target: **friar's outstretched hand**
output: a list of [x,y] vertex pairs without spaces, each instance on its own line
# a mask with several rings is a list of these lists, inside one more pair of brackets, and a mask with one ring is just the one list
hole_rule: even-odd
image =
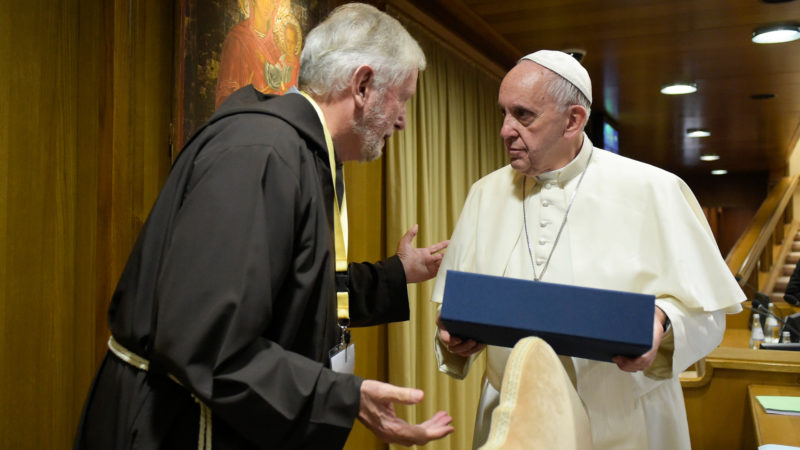
[[400,240],[397,249],[397,254],[403,265],[407,283],[413,283],[425,281],[436,276],[445,253],[441,251],[446,249],[449,244],[449,240],[442,241],[425,248],[416,248],[412,246],[412,242],[418,233],[419,228],[418,224],[414,224],[404,235]]
[[428,420],[420,424],[413,425],[398,417],[395,412],[394,403],[409,404],[417,404],[424,398],[424,391],[417,389],[400,387],[373,380],[363,380],[361,387],[361,397],[358,418],[364,425],[384,442],[405,445],[423,445],[432,440],[439,439],[451,433],[455,429],[450,425],[452,418],[446,411],[439,411]]

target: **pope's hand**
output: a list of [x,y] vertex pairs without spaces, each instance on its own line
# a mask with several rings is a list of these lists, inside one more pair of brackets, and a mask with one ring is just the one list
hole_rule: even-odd
[[463,340],[450,334],[445,328],[441,320],[441,314],[437,314],[436,322],[438,329],[438,338],[447,348],[451,352],[459,355],[463,357],[467,357],[471,355],[479,352],[485,348],[485,344],[476,342],[477,341],[471,339],[467,340]]
[[667,316],[660,308],[656,307],[655,312],[653,326],[653,345],[649,351],[642,355],[636,358],[631,358],[623,356],[616,356],[611,360],[617,364],[620,369],[627,372],[632,372],[643,371],[649,368],[655,359],[662,339],[664,335],[664,326]]
[[397,254],[403,265],[407,283],[414,283],[428,280],[436,276],[444,254],[441,250],[446,249],[449,244],[449,240],[442,241],[425,248],[414,248],[411,243],[418,233],[419,226],[416,223],[412,228],[407,231],[398,244]]
[[393,403],[410,404],[417,404],[424,398],[423,390],[400,387],[373,380],[363,380],[361,387],[361,398],[358,416],[359,420],[371,431],[382,440],[387,443],[394,443],[407,446],[414,445],[423,445],[432,440],[439,439],[451,433],[455,429],[450,425],[452,418],[444,411],[439,411],[428,420],[420,424],[413,425],[396,416]]

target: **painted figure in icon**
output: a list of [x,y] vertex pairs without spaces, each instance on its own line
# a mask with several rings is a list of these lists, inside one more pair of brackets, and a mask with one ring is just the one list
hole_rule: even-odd
[[219,106],[231,93],[244,86],[251,84],[259,91],[269,94],[282,94],[296,84],[299,69],[298,58],[302,45],[302,31],[298,20],[292,13],[291,0],[238,0],[240,9],[244,19],[230,30],[225,39],[221,53],[219,75],[216,88],[215,107]]

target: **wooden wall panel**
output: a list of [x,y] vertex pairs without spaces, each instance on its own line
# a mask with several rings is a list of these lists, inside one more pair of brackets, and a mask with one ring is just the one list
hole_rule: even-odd
[[732,207],[722,209],[721,216],[719,217],[720,223],[719,233],[717,237],[720,250],[723,256],[727,255],[741,235],[745,232],[755,216],[757,209]]
[[[100,155],[100,168],[101,180],[99,214],[104,226],[100,227],[102,245],[98,250],[98,258],[106,263],[100,267],[101,272],[98,276],[98,309],[104,311],[136,238],[168,173],[171,164],[169,150],[169,126],[171,117],[173,53],[173,6],[171,2],[144,0],[131,2],[116,0],[116,7],[108,13],[108,21],[114,24],[112,31],[114,51],[109,64],[112,69],[111,136]],[[108,334],[105,312],[96,321],[96,353],[99,359],[104,353]]]
[[[70,449],[84,399],[104,346],[106,303],[141,222],[151,204],[169,166],[166,143],[171,98],[172,4],[164,1],[32,0],[25,2],[2,1],[0,7],[0,177],[0,402],[5,412],[0,417],[0,448],[29,449]],[[105,214],[116,206],[118,214]]]
[[71,440],[74,424],[70,417],[79,401],[74,386],[89,374],[79,369],[86,360],[86,335],[73,325],[81,320],[85,326],[92,323],[91,311],[75,307],[78,281],[72,276],[80,249],[76,246],[82,193],[77,182],[80,153],[77,144],[78,113],[76,88],[79,77],[76,61],[78,34],[78,2],[51,4],[41,1],[27,2],[6,2],[0,15],[11,19],[3,27],[3,53],[0,57],[0,85],[9,87],[2,100],[7,105],[2,114],[4,173],[2,184],[4,218],[1,259],[4,268],[0,282],[3,309],[0,318],[0,358],[0,400],[6,413],[2,415],[0,443],[1,448],[59,448]]
[[768,173],[758,173],[756,174],[735,174],[724,177],[709,178],[703,175],[699,176],[695,174],[682,174],[683,178],[691,188],[699,203],[705,208],[712,208],[717,210],[717,225],[715,229],[715,235],[718,246],[723,256],[727,255],[733,245],[749,224],[766,196],[768,189]]

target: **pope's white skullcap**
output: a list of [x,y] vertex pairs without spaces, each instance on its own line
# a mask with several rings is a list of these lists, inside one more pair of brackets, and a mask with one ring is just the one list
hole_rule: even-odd
[[541,50],[527,55],[519,60],[529,60],[549,69],[567,80],[577,88],[580,92],[584,94],[591,105],[592,99],[591,81],[587,71],[575,58],[561,51],[545,50]]

